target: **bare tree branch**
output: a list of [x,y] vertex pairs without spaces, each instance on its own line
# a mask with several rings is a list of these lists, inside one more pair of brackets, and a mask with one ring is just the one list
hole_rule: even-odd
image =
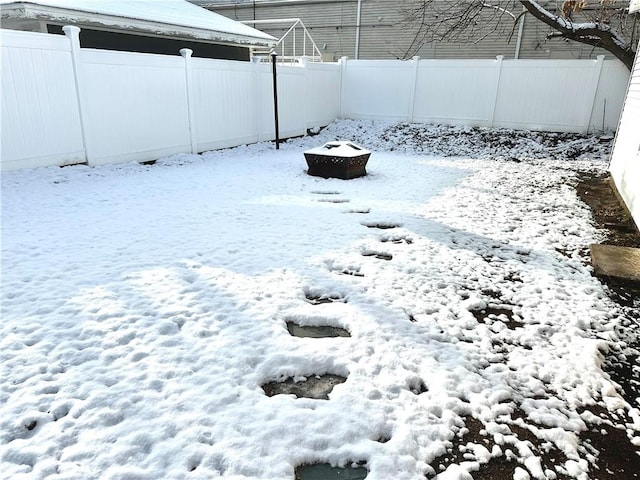
[[501,7],[494,5],[487,4],[486,2],[482,2],[482,6],[486,8],[492,8],[507,14],[511,16],[514,20],[515,21],[517,20],[515,15],[511,12]]
[[[407,0],[402,11],[405,23],[416,30],[413,40],[403,53],[402,58],[409,58],[417,54],[423,45],[440,42],[454,42],[475,44],[491,36],[503,35],[506,40],[510,41],[523,14],[529,14],[550,27],[552,31],[546,38],[564,38],[607,50],[631,69],[635,53],[634,49],[639,27],[637,15],[630,19],[626,6],[621,7],[621,0],[561,0],[544,2],[540,0]],[[513,12],[521,4],[524,11],[517,15]]]
[[534,0],[522,0],[520,3],[537,19],[548,25],[558,32],[563,37],[583,43],[606,49],[625,64],[628,69],[632,69],[635,53],[632,48],[621,35],[613,30],[609,24],[595,21],[595,22],[576,23],[567,18],[561,17],[552,13]]

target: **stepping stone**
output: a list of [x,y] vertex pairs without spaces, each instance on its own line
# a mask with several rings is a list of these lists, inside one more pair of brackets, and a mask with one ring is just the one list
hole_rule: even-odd
[[312,304],[315,305],[338,302],[343,303],[347,303],[346,298],[336,295],[319,295],[305,294],[305,298]]
[[348,210],[344,213],[362,214],[366,214],[370,213],[371,209],[369,208],[356,208]]
[[331,203],[339,204],[342,203],[349,203],[350,201],[349,199],[337,198],[323,198],[317,200],[318,202]]
[[378,259],[390,261],[393,257],[391,254],[371,251],[372,252],[365,252],[361,254],[366,257],[372,256]]
[[640,283],[640,248],[613,246],[614,245],[590,244],[591,261],[597,276],[610,277],[635,283]]
[[362,225],[368,228],[385,229],[391,229],[396,228],[401,226],[401,224],[392,222],[377,222],[373,223],[362,223]]
[[403,236],[385,236],[380,239],[381,242],[385,243],[390,242],[394,244],[400,244],[404,243],[407,244],[411,244],[414,242],[411,238]]
[[333,467],[327,463],[319,463],[321,464],[305,465],[296,468],[295,473],[295,480],[364,480],[367,476],[368,472],[366,468],[362,467],[355,467],[347,466],[343,468]]
[[282,382],[268,382],[262,386],[265,393],[269,397],[280,394],[292,394],[299,398],[308,398],[322,400],[329,400],[328,395],[336,385],[346,382],[346,378],[338,375],[328,374],[322,375],[313,375],[309,377],[304,381],[296,382],[291,377]]
[[350,333],[345,329],[339,327],[327,326],[302,326],[290,321],[287,324],[287,328],[290,334],[296,337],[316,338],[339,337],[351,337]]
[[339,273],[345,275],[347,275],[359,277],[364,277],[364,274],[360,273],[359,271],[348,269],[344,270],[340,270]]

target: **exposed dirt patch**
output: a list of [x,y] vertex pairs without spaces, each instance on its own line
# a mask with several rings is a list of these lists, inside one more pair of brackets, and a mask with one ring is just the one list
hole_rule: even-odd
[[507,308],[503,305],[497,305],[490,304],[482,309],[473,309],[471,312],[479,323],[489,324],[489,325],[496,321],[502,321],[509,329],[513,330],[523,326],[523,323],[517,318],[515,316],[511,308]]
[[[612,300],[619,304],[623,314],[617,327],[617,334],[622,341],[617,350],[609,353],[605,359],[603,368],[620,387],[624,397],[633,406],[640,407],[640,367],[638,363],[640,356],[640,284],[609,278],[600,278],[601,282],[607,287],[607,293]],[[621,204],[616,195],[609,176],[592,176],[582,175],[576,188],[578,195],[591,209],[594,221],[606,236],[605,244],[640,248],[640,233],[629,214]]]
[[[517,442],[526,442],[532,453],[540,458],[540,465],[549,479],[566,480],[573,478],[565,468],[568,459],[558,447],[540,437],[543,426],[535,425],[521,410],[517,410],[503,423],[511,434],[502,436],[499,444],[493,436],[488,434],[483,423],[472,416],[463,417],[464,425],[458,430],[445,454],[435,459],[431,464],[434,472],[426,477],[432,478],[450,465],[465,462],[477,462],[471,473],[474,480],[512,480],[515,474],[527,472],[533,478],[526,466],[517,461]],[[632,444],[626,428],[633,424],[624,411],[611,412],[598,404],[578,412],[590,411],[592,415],[585,415],[586,430],[577,432],[580,442],[581,457],[589,460],[589,480],[640,480],[640,448]],[[621,342],[606,354],[602,369],[620,386],[620,393],[631,406],[640,408],[640,285],[612,279],[599,279],[606,287],[608,296],[620,306],[622,314],[616,330]],[[608,176],[582,173],[576,186],[577,195],[590,207],[595,224],[605,236],[605,244],[640,248],[640,233],[614,192]],[[495,319],[515,320],[511,311],[492,305],[490,309],[472,312],[478,321],[483,323]],[[500,300],[500,292],[485,289],[484,294],[490,298]]]
[[[606,156],[610,152],[612,137],[608,136],[602,137],[572,133],[517,131],[501,128],[470,127],[466,126],[454,127],[443,125],[431,125],[427,128],[420,124],[399,123],[390,126],[380,136],[380,140],[391,150],[401,150],[406,148],[412,151],[448,156],[470,156],[476,158],[479,152],[491,151],[491,156],[518,162],[523,158],[547,158],[551,155],[558,160],[574,160],[586,156]],[[357,142],[362,140],[354,138]]]
[[[470,462],[477,464],[472,469],[471,474],[475,480],[512,480],[519,469],[532,475],[526,465],[518,461],[518,449],[525,448],[540,459],[539,466],[547,479],[566,480],[573,479],[566,467],[570,459],[555,445],[542,437],[545,427],[537,425],[532,429],[523,426],[521,419],[526,419],[526,415],[520,410],[516,410],[502,425],[506,434],[496,437],[487,433],[485,426],[482,422],[471,416],[463,418],[464,425],[458,430],[445,454],[435,459],[430,465],[436,472],[426,476],[431,479],[444,471],[449,465]],[[614,424],[622,420],[603,408],[596,405],[588,409],[595,415],[590,416],[593,420],[586,422],[588,429],[577,433],[582,445],[579,449],[582,457],[589,459],[589,479],[598,480],[640,480],[640,456],[631,444],[623,427]],[[527,419],[528,424],[535,423]]]
[[628,480],[640,479],[640,450],[630,445],[629,439],[620,418],[603,408],[591,408],[592,413],[596,413],[601,420],[591,424],[589,429],[580,436],[586,450],[597,456],[597,460],[592,467],[592,478],[600,480]]
[[576,189],[579,198],[590,207],[594,220],[599,228],[603,229],[608,239],[603,243],[617,246],[640,247],[640,234],[628,212],[622,206],[614,192],[609,176],[598,176],[583,174],[579,179]]

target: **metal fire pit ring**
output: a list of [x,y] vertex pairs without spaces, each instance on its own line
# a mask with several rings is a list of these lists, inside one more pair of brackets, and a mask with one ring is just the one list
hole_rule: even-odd
[[371,152],[358,145],[348,141],[333,141],[327,143],[322,146],[305,151],[304,154],[308,167],[308,175],[330,178],[350,179],[366,175],[366,165],[369,159]]

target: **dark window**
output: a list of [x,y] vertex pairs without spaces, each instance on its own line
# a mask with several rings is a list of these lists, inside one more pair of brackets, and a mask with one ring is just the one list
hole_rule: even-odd
[[[180,48],[188,48],[193,50],[193,57],[246,61],[250,60],[249,48],[225,45],[204,43],[195,41],[162,38],[86,29],[82,28],[80,32],[80,43],[82,48],[88,48],[135,52],[174,55],[179,55]],[[63,34],[62,26],[48,24],[47,28],[49,33],[56,34]]]

